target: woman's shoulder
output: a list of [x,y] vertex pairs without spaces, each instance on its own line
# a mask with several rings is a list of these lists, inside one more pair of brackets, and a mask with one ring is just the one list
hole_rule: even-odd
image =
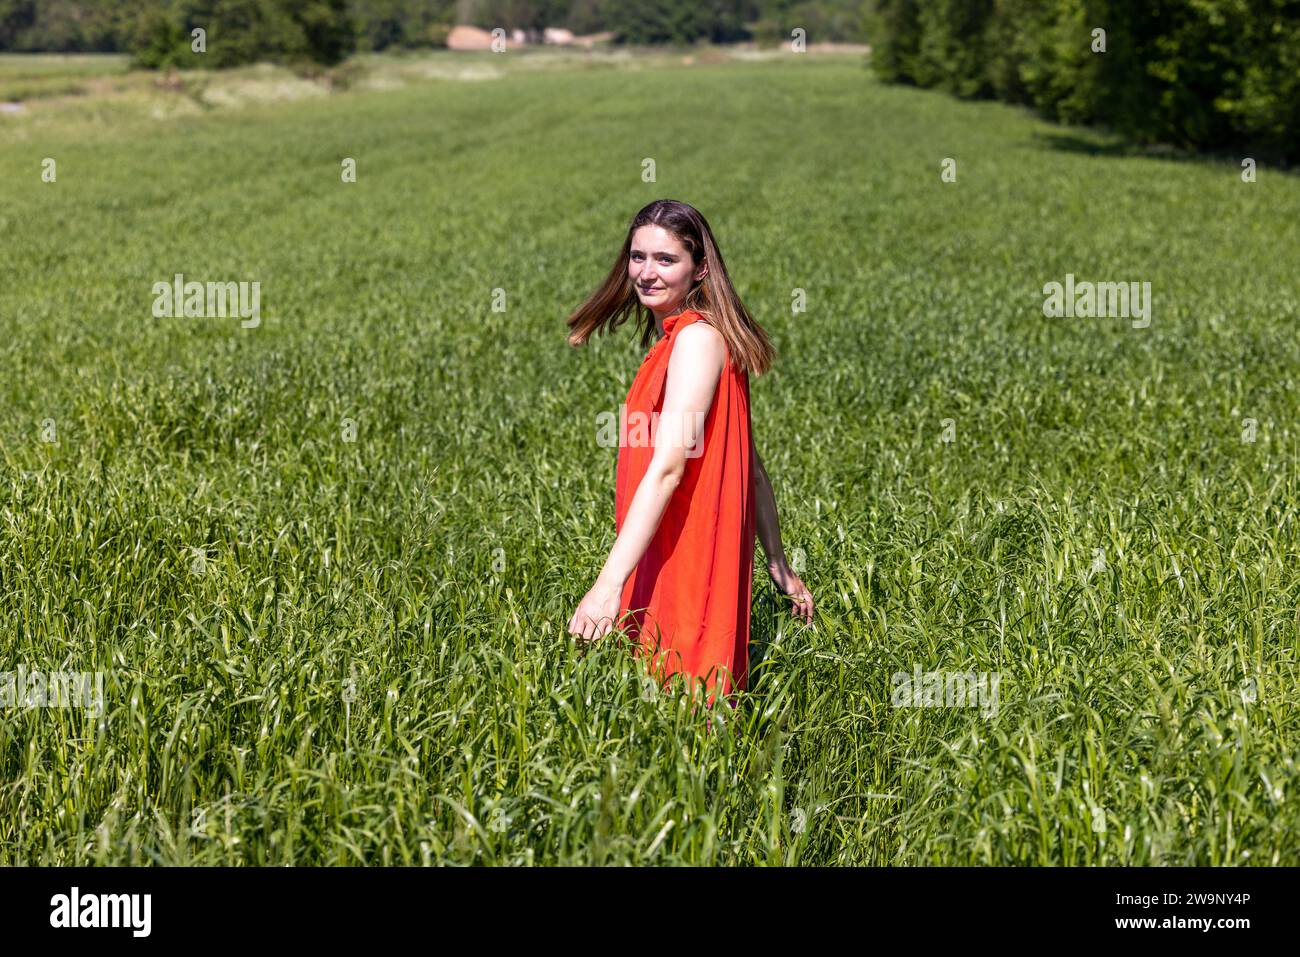
[[721,332],[717,323],[712,317],[696,310],[689,310],[684,313],[683,318],[688,321],[683,324],[688,327],[693,326],[701,326],[707,329],[711,329],[721,337]]
[[691,309],[683,315],[684,321],[678,335],[686,334],[690,330],[689,338],[716,338],[721,341],[726,341],[719,328],[710,318]]
[[726,365],[730,363],[730,351],[727,346],[726,338],[710,319],[697,312],[692,311],[683,317],[692,320],[683,328],[678,331],[677,339],[685,341],[687,349],[693,352],[701,348],[720,352]]

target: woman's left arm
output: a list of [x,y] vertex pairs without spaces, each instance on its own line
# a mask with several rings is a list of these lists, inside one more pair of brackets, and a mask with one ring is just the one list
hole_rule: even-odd
[[769,575],[782,593],[793,600],[792,615],[803,620],[808,625],[812,625],[815,607],[811,594],[800,577],[790,566],[783,549],[774,492],[769,477],[758,453],[756,444],[751,441],[752,465],[754,476],[756,523],[758,537],[766,556]]
[[694,323],[678,332],[668,364],[664,400],[654,435],[653,457],[631,500],[622,527],[601,572],[569,621],[568,632],[588,640],[605,636],[613,628],[619,614],[624,585],[647,550],[671,498],[684,475],[688,450],[698,452],[706,416],[711,406],[727,355],[721,334],[705,323]]

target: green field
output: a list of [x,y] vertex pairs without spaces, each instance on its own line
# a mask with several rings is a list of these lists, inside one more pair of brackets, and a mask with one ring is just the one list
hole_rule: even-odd
[[[188,110],[154,108],[200,98],[119,76],[130,89],[0,116],[0,622],[0,668],[104,672],[105,712],[41,707],[0,709],[0,864],[1300,864],[1298,778],[1300,178],[1265,167],[1243,184],[1238,160],[1131,153],[1100,134],[1054,127],[1016,109],[878,84],[858,56],[786,56],[752,61],[610,60],[588,67],[486,56],[408,62],[406,79],[320,95],[209,100]],[[691,202],[711,220],[740,294],[779,349],[776,370],[752,382],[755,436],[776,489],[784,538],[819,603],[816,629],[796,628],[757,561],[751,687],[727,734],[709,733],[687,699],[645,695],[637,662],[612,640],[582,654],[564,628],[614,542],[614,450],[597,444],[597,416],[617,409],[643,355],[628,327],[579,351],[566,346],[564,319],[611,265],[634,211],[660,196]],[[188,280],[261,282],[261,325],[245,329],[238,318],[154,318],[152,285]],[[1045,318],[1042,288],[1064,278],[1152,283],[1150,326],[1119,318]],[[895,707],[891,675],[918,670],[999,674],[997,709]],[[957,183],[940,181],[943,158],[957,159]]]

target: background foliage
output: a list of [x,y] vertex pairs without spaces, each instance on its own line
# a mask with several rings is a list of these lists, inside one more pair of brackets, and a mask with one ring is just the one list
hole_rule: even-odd
[[[1046,0],[875,0],[867,20],[876,70],[884,79],[944,90],[962,97],[991,97],[1034,106],[1050,118],[1065,122],[1101,123],[1140,143],[1167,143],[1186,148],[1213,149],[1256,147],[1292,161],[1300,156],[1300,2],[1293,0]],[[1106,30],[1106,52],[1092,52],[1092,30]]]
[[768,42],[788,38],[792,27],[803,26],[812,41],[861,41],[862,0],[649,0],[634,4],[613,0],[264,0],[0,0],[0,51],[87,52],[136,52],[141,66],[198,65],[190,54],[190,28],[206,28],[222,65],[266,60],[288,62],[305,59],[330,65],[352,49],[368,50],[441,45],[451,24],[540,32],[544,27],[567,27],[579,34],[612,31],[619,41],[636,44],[726,42],[760,37]]

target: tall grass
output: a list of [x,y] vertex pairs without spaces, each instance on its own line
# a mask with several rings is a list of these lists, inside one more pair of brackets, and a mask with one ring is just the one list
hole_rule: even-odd
[[[493,80],[443,80],[161,121],[142,116],[103,127],[80,115],[0,126],[0,322],[0,666],[105,672],[106,710],[0,709],[0,860],[7,864],[1298,864],[1297,463],[1300,181],[1265,169],[1248,185],[1231,164],[1108,155],[1099,136],[1052,128],[1015,109],[878,86],[856,60],[788,58],[745,64],[522,72],[507,55]],[[612,545],[615,450],[597,445],[597,414],[617,409],[642,357],[629,332],[570,351],[562,320],[610,264],[632,212],[662,195],[697,204],[718,232],[734,281],[781,351],[776,371],[752,383],[756,438],[777,490],[784,536],[820,606],[815,629],[798,628],[757,563],[751,690],[719,730],[683,696],[649,694],[626,647],[611,639],[582,653],[563,628]],[[151,286],[180,272],[188,279],[261,281],[263,320],[153,318]],[[1041,287],[1065,277],[1152,282],[1153,321],[1044,318]],[[1000,674],[998,710],[895,707],[890,676],[916,668]],[[958,160],[958,183],[940,182],[942,158]],[[344,157],[357,160],[357,183],[340,182]],[[42,158],[57,160],[57,182],[41,182]],[[808,311],[791,313],[792,289],[806,290]],[[656,159],[657,183],[641,181],[643,158]]]

